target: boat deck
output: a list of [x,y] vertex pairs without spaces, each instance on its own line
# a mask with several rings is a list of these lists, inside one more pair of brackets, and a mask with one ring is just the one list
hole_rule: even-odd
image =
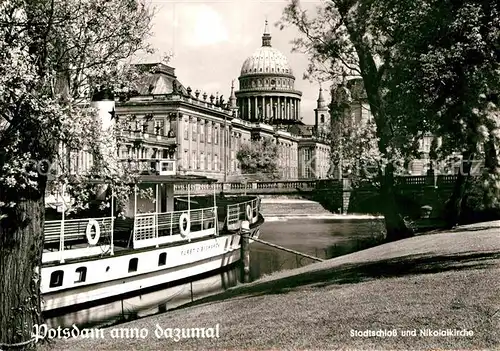
[[[241,221],[248,220],[252,228],[262,219],[259,212],[260,206],[260,199],[254,196],[236,197],[216,196],[217,207],[213,207],[214,201],[214,195],[207,195],[187,198],[177,197],[175,203],[175,211],[164,213],[137,213],[134,218],[91,217],[87,213],[61,220],[46,220],[44,232],[45,236],[43,263],[58,261],[62,262],[67,260],[85,257],[100,257],[110,255],[119,255],[123,252],[151,247],[170,246],[218,235],[233,233],[239,230]],[[98,216],[105,213],[94,213]]]

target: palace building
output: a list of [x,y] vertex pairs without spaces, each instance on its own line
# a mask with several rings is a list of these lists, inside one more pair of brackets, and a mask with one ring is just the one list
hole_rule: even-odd
[[118,119],[124,116],[132,116],[122,133],[127,140],[119,146],[119,156],[123,159],[139,160],[160,159],[174,153],[177,160],[177,173],[203,175],[225,181],[239,181],[252,175],[242,175],[237,158],[237,152],[243,144],[264,138],[271,138],[278,146],[278,161],[281,178],[287,180],[325,178],[329,167],[329,142],[326,138],[330,117],[321,88],[315,113],[315,125],[305,125],[301,120],[300,102],[302,93],[294,89],[295,78],[286,57],[278,50],[271,46],[271,37],[266,23],[261,46],[243,62],[239,79],[239,90],[235,91],[234,83],[227,103],[221,97],[195,91],[181,83],[175,74],[174,68],[161,63],[137,65],[143,73],[141,79],[137,82],[135,91],[129,98],[116,101],[115,112]]

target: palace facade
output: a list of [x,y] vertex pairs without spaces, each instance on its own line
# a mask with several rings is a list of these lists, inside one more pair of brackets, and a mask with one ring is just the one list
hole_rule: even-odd
[[314,125],[306,125],[302,122],[300,104],[302,93],[294,89],[295,78],[286,57],[278,50],[271,46],[271,37],[266,22],[261,46],[243,62],[239,79],[239,91],[232,85],[229,99],[226,103],[222,97],[186,87],[176,76],[174,68],[161,63],[137,66],[143,73],[140,80],[136,82],[136,90],[126,99],[117,99],[114,112],[117,119],[128,117],[127,123],[122,133],[126,141],[119,145],[119,157],[123,159],[136,160],[162,159],[174,154],[177,161],[177,172],[181,174],[196,174],[216,178],[222,181],[239,181],[253,178],[248,174],[243,174],[236,156],[242,145],[263,138],[271,138],[278,146],[278,162],[281,178],[285,180],[326,178],[329,167],[329,142],[325,136],[331,117],[321,89],[319,93]]

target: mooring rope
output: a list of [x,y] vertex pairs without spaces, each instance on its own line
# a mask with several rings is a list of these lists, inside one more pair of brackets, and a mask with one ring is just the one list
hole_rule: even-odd
[[303,253],[290,249],[271,243],[257,238],[252,238],[252,237],[245,234],[239,234],[249,239],[281,250],[285,251],[314,260],[321,262],[325,260],[320,258],[316,257]]

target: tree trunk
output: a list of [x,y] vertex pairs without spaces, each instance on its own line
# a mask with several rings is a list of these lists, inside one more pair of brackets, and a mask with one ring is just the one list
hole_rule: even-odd
[[386,167],[384,176],[382,177],[381,188],[381,196],[383,203],[384,216],[386,228],[386,241],[394,241],[410,237],[414,234],[412,229],[408,227],[398,209],[398,204],[397,206],[394,179],[394,171],[392,163],[389,163]]
[[[378,68],[374,56],[374,52],[370,46],[366,44],[364,37],[366,33],[366,27],[362,26],[357,26],[356,21],[350,21],[351,16],[349,13],[355,3],[354,1],[347,1],[340,4],[336,3],[338,9],[341,16],[344,21],[351,40],[355,48],[358,58],[360,71],[371,112],[375,121],[377,129],[376,135],[379,139],[378,144],[379,150],[381,154],[391,160],[386,167],[385,172],[381,180],[381,199],[383,202],[383,209],[387,233],[386,240],[391,241],[397,240],[412,236],[413,232],[407,225],[399,212],[396,197],[394,183],[394,167],[392,163],[390,148],[390,142],[393,138],[391,122],[385,113],[384,107],[383,94],[381,94],[381,80],[384,70],[384,66]],[[358,6],[357,19],[363,19],[369,7]]]
[[485,167],[489,174],[494,174],[496,170],[499,165],[497,152],[494,140],[494,136],[492,135],[491,134],[489,139],[485,144]]
[[[25,193],[0,190],[0,201],[6,202],[15,201],[17,205],[6,213],[7,217],[0,220],[0,294],[1,298],[0,309],[0,349],[34,349],[34,342],[25,343],[32,338],[33,324],[40,324],[40,278],[39,273],[43,248],[44,199],[45,180],[40,187],[40,191],[29,191]],[[22,344],[15,347],[8,347],[14,344]]]
[[463,206],[462,205],[466,192],[468,184],[468,178],[470,174],[473,159],[472,154],[463,155],[462,166],[457,176],[452,195],[446,204],[444,212],[445,228],[450,229],[454,227],[459,224]]

